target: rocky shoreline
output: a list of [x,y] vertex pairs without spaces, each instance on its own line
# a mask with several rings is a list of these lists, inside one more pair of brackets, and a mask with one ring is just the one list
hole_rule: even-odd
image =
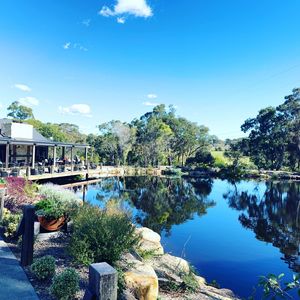
[[[148,228],[142,227],[135,230],[141,237],[139,249],[125,254],[118,263],[119,270],[123,270],[124,290],[118,299],[123,300],[177,300],[181,299],[198,300],[236,300],[240,299],[230,290],[226,289],[219,289],[209,285],[204,278],[196,275],[188,262],[180,257],[176,257],[164,252],[160,235],[156,233]],[[46,255],[51,255],[55,258],[57,266],[57,272],[62,272],[66,267],[74,267],[80,276],[80,290],[74,299],[82,299],[88,284],[88,267],[76,265],[65,251],[69,241],[69,234],[61,232],[57,235],[44,239],[37,239],[35,243],[34,258]],[[49,286],[51,282],[47,281],[43,283],[39,282],[32,274],[28,266],[25,270],[39,297],[44,300],[53,300],[53,298],[49,293]],[[20,244],[8,243],[15,255],[20,259]]]
[[126,284],[126,289],[123,294],[123,299],[130,300],[181,299],[193,299],[197,300],[206,299],[226,300],[239,299],[233,292],[227,289],[218,289],[207,284],[205,279],[199,276],[195,275],[191,267],[187,261],[181,258],[165,253],[160,241],[161,237],[153,231],[147,228],[138,228],[137,231],[141,236],[141,240],[140,249],[141,253],[151,253],[148,258],[144,258],[137,253],[129,253],[124,256],[121,262],[123,268],[129,269],[124,273],[124,277]]

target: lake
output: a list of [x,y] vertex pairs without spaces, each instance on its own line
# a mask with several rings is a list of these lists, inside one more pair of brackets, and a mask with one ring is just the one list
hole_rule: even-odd
[[[125,207],[132,209],[135,223],[150,228],[162,235],[162,243],[166,252],[185,258],[192,264],[200,275],[206,278],[208,282],[215,280],[222,287],[229,288],[241,297],[247,297],[251,295],[260,275],[277,274],[284,273],[286,281],[292,277],[293,272],[300,272],[300,182],[267,182],[249,181],[231,182],[219,180],[148,177],[105,178],[101,182],[89,186],[85,198],[92,203],[102,206],[110,199],[121,199]],[[255,299],[261,299],[261,292],[258,288]]]

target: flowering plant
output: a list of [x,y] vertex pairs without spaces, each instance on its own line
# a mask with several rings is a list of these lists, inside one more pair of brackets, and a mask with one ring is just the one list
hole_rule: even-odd
[[20,211],[22,206],[25,204],[30,204],[34,203],[41,198],[37,193],[37,185],[21,177],[9,177],[6,179],[7,189],[7,197],[5,201],[5,207],[9,209],[10,211],[15,212]]

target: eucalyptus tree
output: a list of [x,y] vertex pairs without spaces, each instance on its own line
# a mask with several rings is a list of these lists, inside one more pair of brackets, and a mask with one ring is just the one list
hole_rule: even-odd
[[30,119],[34,119],[34,117],[33,112],[31,108],[23,105],[19,102],[18,101],[14,101],[7,107],[8,112],[7,116],[10,117],[11,117],[16,120],[22,121]]
[[131,125],[136,128],[136,141],[133,148],[132,159],[135,163],[145,166],[156,166],[160,164],[164,164],[167,162],[171,139],[173,135],[172,130],[169,125],[164,122],[163,118],[166,112],[163,104],[154,108],[152,112],[147,113],[138,120],[134,120]]
[[294,170],[299,169],[300,165],[300,89],[294,89],[292,94],[286,97],[285,98],[285,102],[277,107],[268,107],[259,111],[258,115],[254,118],[247,119],[241,127],[243,132],[250,132],[248,137],[250,157],[259,168],[273,169],[280,170],[284,165]]
[[99,137],[97,142],[96,147],[97,152],[104,162],[115,165],[126,164],[128,154],[132,146],[134,139],[134,130],[129,124],[114,120],[109,122],[98,125],[99,133]]

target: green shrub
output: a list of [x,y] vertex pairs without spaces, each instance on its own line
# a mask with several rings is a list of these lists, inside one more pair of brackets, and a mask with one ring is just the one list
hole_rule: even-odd
[[31,266],[31,270],[37,279],[41,281],[49,279],[53,277],[55,273],[55,260],[53,256],[48,255],[43,257],[42,257],[35,260]]
[[56,219],[63,216],[68,217],[74,214],[77,210],[81,203],[81,201],[74,193],[59,186],[51,184],[47,184],[39,186],[39,193],[43,199],[37,202],[35,206],[37,215],[46,217],[48,219]]
[[219,168],[223,168],[227,167],[227,166],[230,162],[228,158],[224,156],[224,152],[222,151],[212,151],[212,153],[211,153],[214,158],[214,166]]
[[79,291],[79,280],[80,280],[79,276],[76,271],[72,268],[67,268],[67,269],[53,278],[52,284],[50,287],[50,291],[52,295],[56,298],[60,300],[69,300],[74,299],[75,294]]
[[140,237],[135,234],[135,230],[128,215],[126,213],[119,211],[117,212],[111,209],[107,211],[91,205],[85,205],[80,208],[77,215],[73,219],[73,232],[68,249],[70,254],[75,260],[78,263],[87,265],[94,262],[106,262],[113,265],[117,261],[120,259],[121,255],[137,245]]
[[4,236],[7,238],[13,238],[15,234],[19,224],[22,217],[22,214],[18,213],[11,213],[8,209],[4,208],[3,213],[3,218],[1,222],[0,221],[0,226],[3,228],[4,232]]
[[40,200],[35,206],[37,216],[43,216],[49,220],[56,219],[57,219],[65,215],[66,213],[65,209],[64,209],[63,205],[61,205],[60,201],[58,201],[51,199],[46,199],[48,198]]
[[189,292],[195,292],[199,290],[199,284],[194,273],[192,272],[191,272],[187,274],[184,274],[182,280],[183,278],[183,284],[184,290],[188,291]]

